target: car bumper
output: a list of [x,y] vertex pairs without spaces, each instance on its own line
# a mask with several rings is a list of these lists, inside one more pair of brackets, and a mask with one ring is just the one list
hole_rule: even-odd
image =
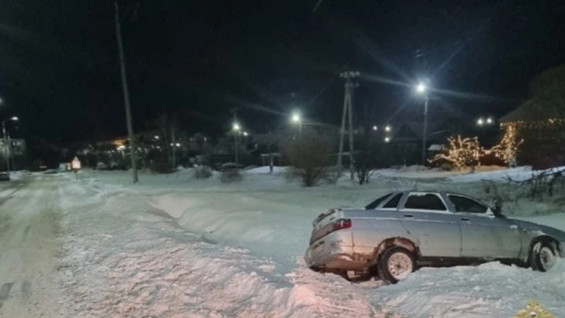
[[304,258],[308,267],[316,271],[327,272],[335,272],[339,271],[360,269],[366,266],[366,262],[361,262],[353,259],[353,247],[350,231],[339,231],[328,235],[312,243],[305,253]]

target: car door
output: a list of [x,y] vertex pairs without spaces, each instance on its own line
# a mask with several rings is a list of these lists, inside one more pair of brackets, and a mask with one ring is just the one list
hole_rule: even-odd
[[520,233],[517,226],[507,219],[495,217],[489,210],[487,206],[465,196],[454,194],[447,194],[448,199],[453,206],[457,217],[460,223],[462,240],[462,246],[461,257],[471,257],[501,259],[514,259],[518,257],[521,249]]
[[406,229],[409,235],[419,246],[423,257],[459,257],[461,249],[461,241],[460,226],[458,220],[453,213],[449,211],[440,195],[436,193],[420,192],[410,192],[400,204],[399,215],[401,222]]

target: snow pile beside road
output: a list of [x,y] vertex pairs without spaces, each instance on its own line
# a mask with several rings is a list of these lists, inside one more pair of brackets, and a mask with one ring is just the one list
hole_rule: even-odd
[[291,272],[280,272],[275,270],[276,266],[271,259],[253,255],[246,249],[206,242],[199,236],[185,230],[177,224],[176,220],[146,204],[142,197],[126,192],[111,195],[107,192],[90,190],[88,183],[79,183],[64,189],[65,225],[68,235],[64,243],[66,257],[60,267],[67,293],[75,305],[74,312],[79,317],[340,317],[344,316],[357,317],[376,316],[376,311],[368,300],[368,292],[360,292],[357,287],[333,275],[323,276],[309,270],[294,259],[295,265]]
[[400,284],[382,287],[373,293],[373,301],[396,309],[407,317],[479,318],[490,317],[509,317],[515,314],[532,299],[538,300],[543,306],[557,317],[565,317],[565,309],[562,305],[565,301],[565,262],[560,262],[548,273],[543,273],[511,266],[507,266],[496,263],[488,263],[476,267],[470,266],[462,266],[450,268],[423,268],[413,274]]

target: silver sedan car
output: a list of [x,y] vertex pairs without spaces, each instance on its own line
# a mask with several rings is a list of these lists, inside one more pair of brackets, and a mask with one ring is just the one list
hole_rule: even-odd
[[405,191],[390,193],[377,199],[362,209],[331,209],[320,214],[313,222],[313,230],[305,257],[307,265],[314,271],[337,273],[351,280],[378,276],[387,282],[395,283],[405,278],[419,266],[445,266],[473,264],[495,261],[529,267],[541,271],[547,271],[554,265],[558,257],[565,257],[565,232],[550,227],[504,217],[497,208],[492,208],[466,195],[446,192]]

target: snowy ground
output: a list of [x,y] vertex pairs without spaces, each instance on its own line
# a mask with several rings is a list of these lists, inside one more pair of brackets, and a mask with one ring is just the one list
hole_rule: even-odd
[[[295,182],[287,182],[281,169],[271,176],[264,167],[245,171],[243,182],[223,185],[216,176],[205,180],[194,180],[189,170],[170,175],[141,174],[141,184],[129,185],[130,175],[126,173],[85,171],[80,173],[33,177],[57,192],[62,231],[59,236],[62,252],[57,276],[66,298],[59,306],[65,306],[69,317],[429,317],[510,317],[532,299],[536,299],[559,318],[565,315],[565,262],[559,262],[551,272],[544,273],[492,263],[475,267],[423,268],[398,285],[384,286],[380,282],[350,283],[337,276],[314,273],[305,267],[302,258],[311,230],[311,221],[321,211],[334,206],[361,206],[392,189],[419,188],[434,188],[455,190],[488,198],[483,189],[485,180],[500,180],[508,176],[516,179],[532,174],[526,167],[507,170],[488,168],[473,174],[423,170],[418,168],[376,170],[369,185],[360,186],[343,179],[337,184],[305,189]],[[522,216],[560,210],[558,203],[536,204],[521,201],[509,207],[514,214]],[[527,219],[565,229],[565,214],[551,214]],[[0,204],[9,189],[0,188]],[[1,211],[12,199],[6,198]]]

